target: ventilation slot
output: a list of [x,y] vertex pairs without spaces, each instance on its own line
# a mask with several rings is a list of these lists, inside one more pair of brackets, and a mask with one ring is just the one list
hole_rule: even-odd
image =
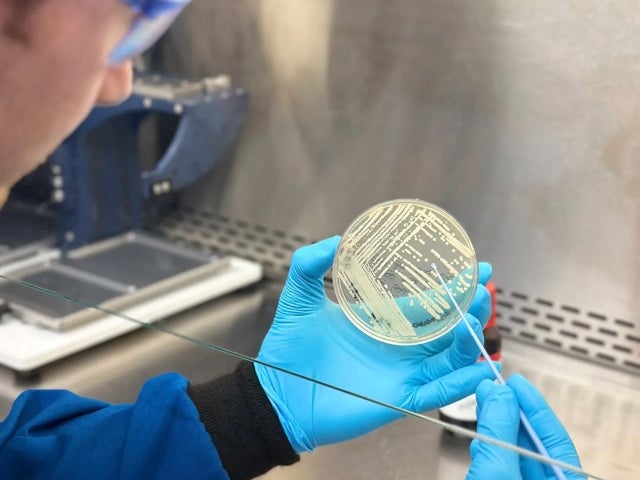
[[[512,291],[503,287],[497,288],[498,299],[497,303],[498,327],[505,336],[524,342],[541,346],[605,365],[640,374],[640,324],[627,319],[613,318],[601,312],[583,311],[576,306],[557,300],[541,297],[520,291]],[[283,282],[288,272],[292,254],[298,248],[317,240],[217,215],[210,212],[182,208],[171,213],[159,225],[155,225],[150,229],[156,234],[178,243],[193,245],[206,251],[252,259],[263,266],[265,278]],[[332,283],[329,276],[325,279],[327,284]]]

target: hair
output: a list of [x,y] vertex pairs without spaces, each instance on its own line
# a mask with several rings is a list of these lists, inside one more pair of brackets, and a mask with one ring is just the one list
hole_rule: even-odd
[[24,45],[28,45],[30,41],[30,37],[27,24],[31,14],[49,0],[3,0],[7,3],[8,11],[8,18],[4,24],[0,26],[0,30],[4,36],[14,41]]

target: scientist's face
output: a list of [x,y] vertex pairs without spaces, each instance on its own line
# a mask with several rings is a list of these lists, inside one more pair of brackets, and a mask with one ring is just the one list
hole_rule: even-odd
[[130,62],[113,67],[109,65],[108,58],[111,51],[124,37],[132,23],[134,14],[130,8],[120,2],[112,0],[0,0],[0,202],[4,202],[8,189],[23,176],[40,164],[78,126],[95,104],[113,104],[123,101],[130,94],[132,73]]

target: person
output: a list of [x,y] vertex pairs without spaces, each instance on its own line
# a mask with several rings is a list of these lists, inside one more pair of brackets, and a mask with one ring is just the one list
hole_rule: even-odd
[[[347,320],[338,305],[326,298],[322,278],[331,265],[339,238],[333,237],[296,251],[272,324],[259,351],[258,364],[242,363],[235,372],[201,385],[192,385],[180,375],[169,373],[146,381],[133,404],[114,405],[62,391],[26,391],[16,399],[7,418],[0,425],[0,479],[90,479],[253,478],[277,465],[289,465],[319,446],[345,441],[368,433],[403,416],[397,412],[266,366],[272,365],[417,412],[434,409],[478,391],[480,432],[526,446],[526,440],[519,431],[518,407],[525,409],[553,455],[579,466],[571,440],[537,391],[522,378],[514,376],[506,387],[492,385],[490,368],[476,361],[479,352],[463,323],[433,343],[409,347],[383,344],[362,334]],[[14,183],[42,162],[96,105],[111,105],[126,99],[131,90],[131,57],[149,47],[166,29],[189,0],[0,0],[0,193],[3,203]],[[519,460],[517,456],[485,443],[473,442],[469,479],[522,478],[529,480],[549,477],[549,472],[538,463]],[[491,310],[488,291],[480,284],[467,318],[479,336]],[[492,273],[489,264],[480,264],[480,281],[484,285]]]

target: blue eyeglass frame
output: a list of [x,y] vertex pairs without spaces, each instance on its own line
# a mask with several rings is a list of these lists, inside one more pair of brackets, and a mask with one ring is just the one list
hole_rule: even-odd
[[149,48],[164,34],[184,8],[192,0],[119,0],[132,8],[136,14],[136,18],[126,36],[110,54],[108,62],[112,65],[117,65],[143,52]]

